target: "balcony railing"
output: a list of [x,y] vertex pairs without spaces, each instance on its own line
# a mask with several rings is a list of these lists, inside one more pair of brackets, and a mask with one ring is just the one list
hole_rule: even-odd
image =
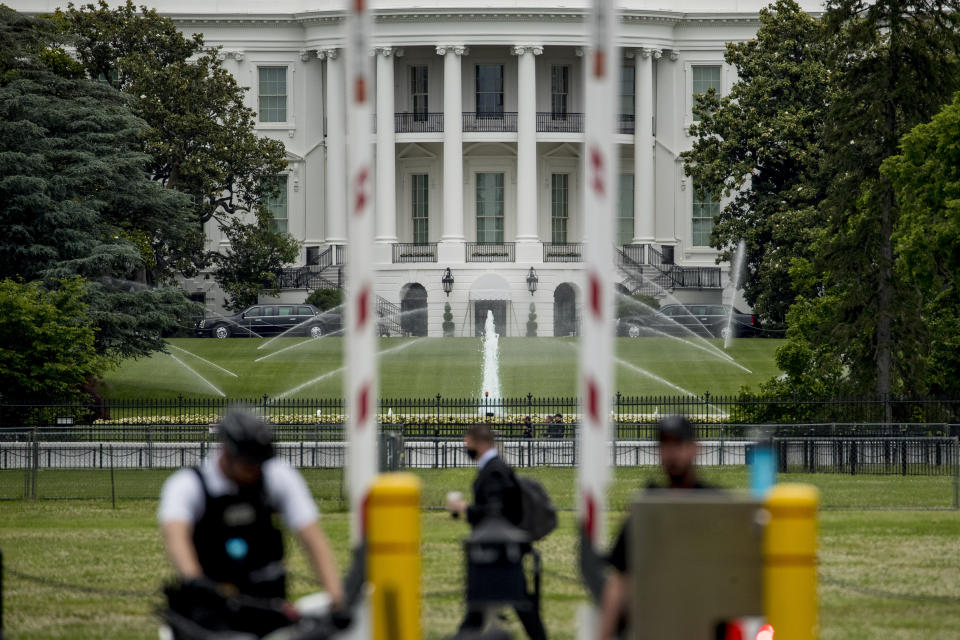
[[393,263],[408,263],[437,262],[437,243],[393,243],[392,258]]
[[562,133],[566,132],[579,133],[583,132],[583,113],[575,113],[557,114],[550,112],[538,112],[536,115],[536,128],[537,132],[555,132]]
[[444,128],[444,113],[419,113],[404,112],[400,113],[395,113],[395,133],[428,133],[443,132]]
[[468,242],[466,245],[466,262],[515,262],[515,243]]
[[618,127],[617,132],[621,134],[633,134],[635,131],[635,116],[632,114],[618,114]]
[[462,112],[463,124],[462,132],[517,132],[517,112]]
[[570,262],[583,262],[582,250],[583,243],[543,243],[543,263]]

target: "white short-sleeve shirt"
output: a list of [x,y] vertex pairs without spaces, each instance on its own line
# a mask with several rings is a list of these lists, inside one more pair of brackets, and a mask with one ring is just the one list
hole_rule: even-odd
[[[317,521],[319,515],[317,507],[301,474],[286,462],[275,457],[266,461],[262,466],[263,484],[268,500],[278,511],[289,529],[297,531]],[[194,524],[202,517],[205,506],[204,492],[200,480],[192,469],[180,469],[166,480],[161,491],[158,515],[159,523],[182,522]],[[216,452],[205,460],[199,468],[211,497],[234,494],[238,493],[238,486],[224,475],[220,467],[220,453]]]

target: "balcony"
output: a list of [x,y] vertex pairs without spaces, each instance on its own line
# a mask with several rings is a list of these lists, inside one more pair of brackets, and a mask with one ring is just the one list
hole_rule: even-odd
[[550,263],[583,262],[582,250],[583,243],[543,243],[543,263]]
[[515,243],[511,242],[507,243],[466,242],[466,262],[515,262]]
[[634,134],[635,130],[635,116],[632,114],[619,114],[617,121],[617,132],[620,134]]
[[421,113],[403,112],[401,113],[395,113],[395,133],[442,133],[444,129],[444,113]]
[[392,250],[392,263],[420,263],[437,262],[437,243],[394,243]]
[[492,133],[513,132],[517,131],[517,112],[462,112],[463,123],[462,132],[487,132]]
[[537,132],[561,133],[583,133],[583,113],[577,113],[556,114],[551,112],[537,112],[536,117],[536,128]]

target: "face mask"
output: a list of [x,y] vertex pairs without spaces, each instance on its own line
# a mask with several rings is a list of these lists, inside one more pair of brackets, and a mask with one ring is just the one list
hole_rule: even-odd
[[466,453],[471,460],[476,460],[478,456],[478,452],[476,449],[467,447],[465,450]]

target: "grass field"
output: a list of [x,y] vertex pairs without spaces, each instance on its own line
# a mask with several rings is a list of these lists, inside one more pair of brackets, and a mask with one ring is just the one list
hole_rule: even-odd
[[[171,339],[169,353],[126,362],[106,377],[104,394],[110,398],[137,398],[214,397],[221,393],[231,398],[270,397],[338,397],[342,395],[342,338],[309,339],[283,338],[275,339]],[[773,354],[782,341],[766,339],[737,339],[724,357],[721,340],[698,339],[687,342],[669,338],[616,339],[617,389],[626,395],[730,394],[746,385],[754,387],[778,374]],[[480,395],[482,356],[479,338],[386,338],[379,340],[381,397],[475,397]],[[570,338],[505,338],[500,341],[500,377],[504,397],[551,397],[576,395],[577,340]]]
[[[169,573],[155,525],[156,500],[120,500],[116,511],[103,499],[70,501],[54,500],[0,502],[0,544],[5,558],[5,632],[12,638],[156,638],[153,610],[159,603],[158,586]],[[941,495],[944,479],[792,475],[784,479],[814,482],[820,487],[825,508],[820,517],[821,637],[826,640],[888,638],[946,639],[960,637],[960,512],[829,510],[833,507],[879,506],[888,500],[900,506],[917,506],[925,495]],[[467,529],[438,511],[423,511],[423,620],[426,639],[449,637],[462,614],[462,559],[459,544]],[[544,615],[551,638],[573,639],[576,604],[585,596],[575,580],[575,547],[573,513],[562,512],[560,528],[540,545],[546,566]],[[309,472],[308,479],[325,512],[323,523],[336,548],[341,565],[346,561],[347,515],[340,512],[338,471]],[[470,470],[420,471],[424,484],[423,506],[438,506],[448,489],[467,490],[473,474]],[[612,534],[630,495],[655,472],[648,468],[618,469],[610,491]],[[573,469],[533,470],[529,472],[542,479],[561,508],[573,505]],[[723,486],[742,487],[746,481],[744,469],[704,469],[706,479]],[[294,596],[310,591],[305,560],[291,544]],[[59,585],[24,579],[23,573],[62,583],[93,586],[101,591],[87,594]],[[65,488],[80,481],[67,472],[60,481]],[[155,489],[162,476],[141,477]]]

